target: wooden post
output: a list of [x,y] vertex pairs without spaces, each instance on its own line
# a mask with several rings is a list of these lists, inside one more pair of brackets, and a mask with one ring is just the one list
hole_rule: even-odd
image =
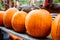
[[48,6],[50,6],[51,7],[53,3],[53,0],[44,0],[43,6],[44,8]]
[[10,6],[10,0],[2,0],[4,4],[4,10],[8,10],[6,9],[10,8],[11,4]]
[[44,9],[48,4],[48,0],[44,0],[43,7]]
[[10,6],[10,0],[7,0],[7,3],[5,3],[6,10],[5,8],[6,11],[9,7],[10,9],[11,4]]
[[10,2],[10,0],[7,0],[8,9],[9,8],[11,7]]

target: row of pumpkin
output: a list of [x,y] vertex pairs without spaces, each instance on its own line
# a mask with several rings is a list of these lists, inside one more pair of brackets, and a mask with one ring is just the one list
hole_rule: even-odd
[[30,35],[34,37],[36,37],[40,38],[41,37],[42,38],[47,36],[51,33],[52,38],[55,40],[59,40],[60,38],[59,39],[60,33],[60,13],[53,21],[51,15],[50,14],[47,10],[43,9],[37,9],[39,10],[35,9],[37,10],[32,10],[31,12],[27,13],[23,11],[19,11],[18,9],[14,8],[9,8],[8,10],[4,11],[0,11],[0,25],[4,25],[5,27],[14,29],[14,31],[19,32],[26,32]]

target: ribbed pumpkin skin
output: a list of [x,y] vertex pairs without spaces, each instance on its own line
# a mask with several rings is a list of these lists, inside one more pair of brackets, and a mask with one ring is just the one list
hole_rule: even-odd
[[9,8],[5,13],[3,19],[3,23],[5,27],[10,28],[11,28],[11,21],[12,17],[15,13],[15,12],[19,11],[15,8]]
[[54,20],[52,23],[51,35],[54,40],[60,40],[60,13]]
[[27,13],[22,11],[19,11],[17,12],[13,15],[11,23],[12,23],[12,27],[15,31],[20,32],[25,32],[26,31],[25,26],[25,20]]
[[34,10],[30,12],[29,13],[26,17],[25,23],[26,29],[28,34],[34,37],[46,37],[48,34],[49,36],[49,34],[51,30],[52,17],[51,16],[49,12],[43,9],[39,9],[41,10]]
[[4,11],[0,11],[0,25],[3,25],[3,17],[5,12]]

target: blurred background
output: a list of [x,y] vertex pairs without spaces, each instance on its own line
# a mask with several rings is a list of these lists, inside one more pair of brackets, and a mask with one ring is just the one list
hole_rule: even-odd
[[[51,3],[49,4],[50,5],[50,4],[54,4],[54,8],[56,8],[57,7],[59,9],[60,7],[59,5],[60,5],[60,0],[47,0],[47,1],[46,0],[0,0],[0,10],[7,10],[8,8],[10,8],[10,7],[15,7],[18,8],[19,10],[22,10],[26,8],[26,9],[29,9],[30,8],[32,10],[32,9],[46,8],[46,7],[50,7],[45,5],[47,5],[47,1]],[[56,6],[57,3],[59,4]],[[29,12],[30,10],[28,11]],[[50,1],[51,1],[51,2]],[[51,8],[50,8],[51,9]],[[54,9],[55,10],[55,9]]]

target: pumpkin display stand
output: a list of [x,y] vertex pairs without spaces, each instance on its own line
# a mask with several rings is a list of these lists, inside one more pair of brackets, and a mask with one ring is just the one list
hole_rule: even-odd
[[[6,32],[10,33],[22,38],[24,40],[52,40],[51,36],[47,36],[46,38],[34,38],[27,34],[26,32],[22,33],[15,32],[13,29],[9,29],[5,27],[0,26],[0,30],[1,29]],[[56,17],[56,13],[54,14],[54,13],[50,15],[52,15],[52,19],[54,19]]]

